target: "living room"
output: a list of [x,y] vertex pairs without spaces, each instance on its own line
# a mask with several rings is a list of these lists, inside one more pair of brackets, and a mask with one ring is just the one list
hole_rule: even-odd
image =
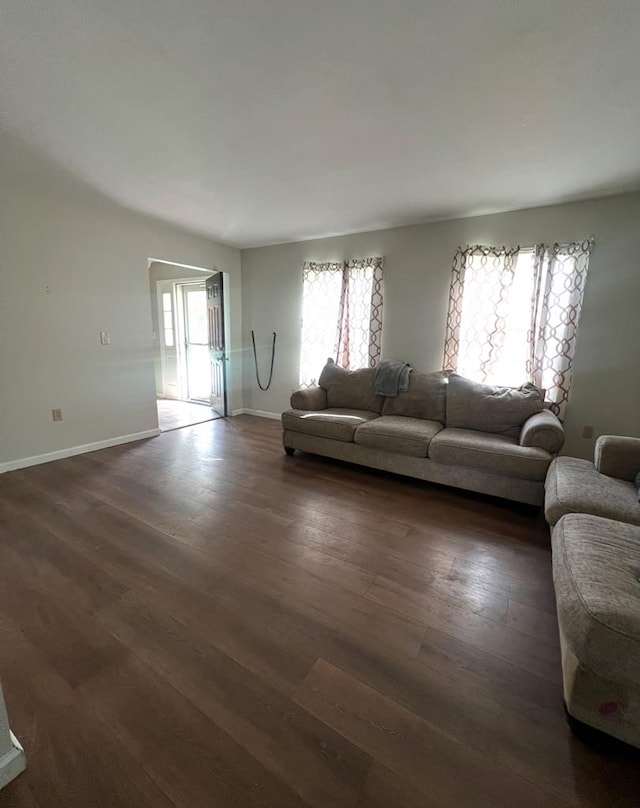
[[[2,635],[0,673],[8,717],[0,710],[0,804],[11,806],[223,805],[368,806],[634,805],[640,790],[636,657],[640,603],[632,585],[609,577],[607,565],[633,571],[640,398],[638,301],[640,297],[639,8],[630,0],[529,4],[420,2],[313,4],[234,2],[89,6],[66,2],[6,5],[2,13],[1,289],[0,502]],[[424,377],[461,378],[477,384],[476,416],[487,397],[516,399],[534,407],[499,438],[544,469],[510,489],[491,468],[446,474],[426,447],[389,461],[359,440],[354,404],[334,398],[323,367],[327,359],[370,380],[383,359],[410,366],[409,386]],[[224,416],[160,434],[156,399],[162,342],[152,268],[160,266],[163,280],[216,274],[224,291],[223,339],[210,348],[224,368]],[[582,590],[629,641],[621,653],[589,626],[585,639],[569,583],[572,530],[592,537]],[[561,336],[539,337],[544,280],[565,264],[571,270],[560,308]],[[341,322],[359,293],[349,269],[375,266],[380,274],[374,322]],[[354,420],[347,449],[299,430],[343,417]],[[484,332],[462,329],[475,273],[491,304],[481,312]],[[457,428],[446,410],[418,418],[435,420],[434,445]],[[609,695],[600,698],[593,675],[606,642]],[[398,391],[366,417],[379,431],[388,409],[411,393]],[[499,370],[477,373],[470,356],[477,346]],[[545,413],[543,444],[526,419]],[[584,703],[597,691],[601,710],[592,722]],[[562,355],[535,366],[554,339]],[[531,289],[513,281],[526,258]],[[335,296],[313,290],[333,273]],[[505,345],[515,352],[507,373],[499,362]],[[347,350],[359,334],[368,356]],[[291,407],[303,424],[291,439]]]

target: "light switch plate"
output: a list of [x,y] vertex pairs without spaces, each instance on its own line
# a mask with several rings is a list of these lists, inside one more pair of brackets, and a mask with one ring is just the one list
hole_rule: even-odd
[[107,332],[104,331],[100,332],[100,341],[102,345],[111,345],[111,336],[110,332]]

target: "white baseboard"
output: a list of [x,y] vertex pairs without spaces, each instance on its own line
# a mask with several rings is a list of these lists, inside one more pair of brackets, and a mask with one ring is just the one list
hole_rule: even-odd
[[0,758],[0,790],[18,776],[26,767],[26,761],[24,751],[21,745],[11,731],[9,731],[12,747],[9,751]]
[[72,447],[43,454],[0,463],[0,474],[11,471],[57,460],[110,447],[157,436],[161,434],[158,428],[115,437],[96,442]]
[[243,414],[266,418],[274,420],[281,420],[281,414],[272,412],[245,408],[244,409],[235,411],[231,414]]

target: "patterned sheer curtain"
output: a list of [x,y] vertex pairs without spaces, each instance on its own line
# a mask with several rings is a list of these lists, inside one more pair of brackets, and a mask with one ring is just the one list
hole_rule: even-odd
[[594,245],[593,239],[580,242],[537,246],[535,253],[535,272],[536,284],[532,307],[530,353],[528,368],[530,380],[539,387],[546,390],[546,397],[552,411],[562,419],[564,417],[569,396],[579,323],[590,256]]
[[379,361],[381,350],[383,296],[383,260],[380,256],[366,259],[335,263],[322,263],[306,262],[303,266],[303,286],[302,331],[300,365],[300,383],[302,387],[314,386],[328,357],[332,357],[339,364],[348,369],[374,366]]
[[[481,382],[491,383],[505,371],[504,366],[508,358],[505,347],[513,318],[513,308],[519,293],[515,270],[520,248],[490,247],[475,245],[457,251],[454,257],[444,349],[444,367]],[[507,350],[514,348],[512,343]]]
[[566,244],[540,245],[529,249],[475,246],[458,250],[454,256],[445,341],[443,366],[482,383],[516,386],[528,381],[545,390],[550,407],[560,418],[564,417],[569,391],[585,282],[593,240]]

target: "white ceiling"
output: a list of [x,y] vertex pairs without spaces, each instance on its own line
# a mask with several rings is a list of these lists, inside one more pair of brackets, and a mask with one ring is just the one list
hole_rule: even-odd
[[243,247],[542,204],[640,187],[640,0],[267,0],[3,0],[0,18],[2,95],[0,111],[9,130],[88,184],[129,207]]

